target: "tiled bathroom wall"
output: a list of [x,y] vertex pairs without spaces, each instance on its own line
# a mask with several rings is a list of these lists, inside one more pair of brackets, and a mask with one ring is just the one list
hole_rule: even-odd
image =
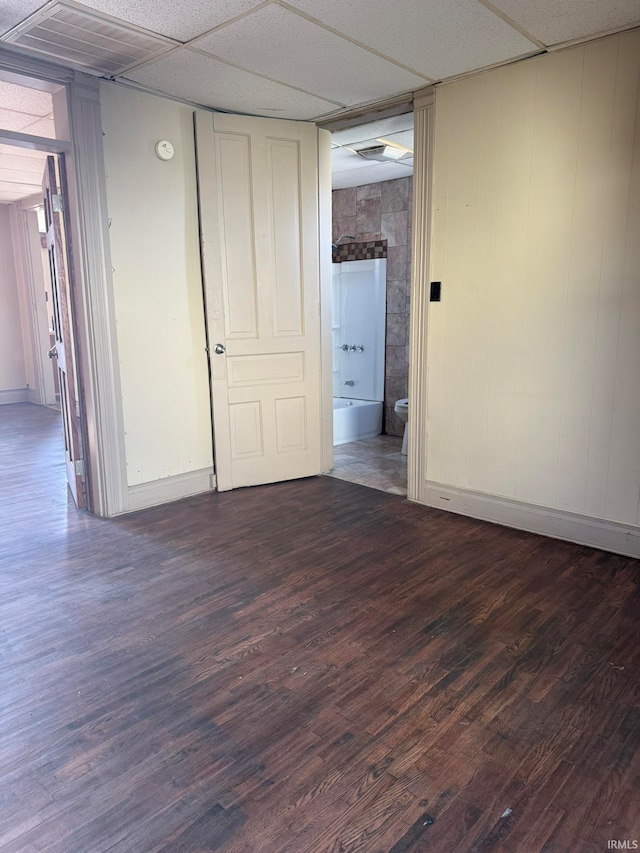
[[387,300],[385,390],[383,431],[390,435],[403,435],[404,425],[395,414],[393,408],[396,400],[407,396],[408,368],[409,299],[412,191],[412,176],[389,181],[333,191],[333,241],[337,240],[342,234],[353,235],[357,242],[387,240]]

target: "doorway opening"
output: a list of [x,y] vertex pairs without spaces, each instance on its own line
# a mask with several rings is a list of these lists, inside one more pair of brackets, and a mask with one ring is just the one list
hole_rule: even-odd
[[61,423],[60,457],[75,507],[91,507],[91,497],[85,473],[85,423],[81,381],[76,354],[74,295],[74,274],[65,155],[70,149],[66,86],[12,72],[0,72],[0,417],[16,423],[24,413],[25,430],[35,421],[29,407],[38,406],[58,410]]
[[[409,327],[413,179],[414,115],[410,112],[335,131],[332,135],[332,218],[333,302],[332,339],[334,415],[334,466],[331,476],[401,495],[407,495],[406,425],[408,417]],[[376,299],[379,278],[382,277],[382,299]],[[378,325],[383,330],[380,337],[373,333]],[[369,340],[351,340],[353,333]],[[367,282],[357,281],[370,270]]]

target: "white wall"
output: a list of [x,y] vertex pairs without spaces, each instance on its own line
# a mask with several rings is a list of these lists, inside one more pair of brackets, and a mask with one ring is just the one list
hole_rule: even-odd
[[[101,101],[117,331],[120,360],[128,478],[130,486],[207,468],[212,465],[211,425],[200,262],[192,107],[104,82],[101,86]],[[164,163],[153,153],[156,141],[167,138],[176,148],[173,160]]]
[[8,205],[0,204],[0,402],[15,402],[18,398],[5,392],[26,389],[27,379],[22,331],[22,322],[12,241],[10,218],[10,209]]
[[633,31],[436,87],[431,279],[443,281],[442,303],[430,305],[428,340],[428,428],[427,477],[429,481],[632,525],[640,523],[640,118],[639,105],[640,31]]

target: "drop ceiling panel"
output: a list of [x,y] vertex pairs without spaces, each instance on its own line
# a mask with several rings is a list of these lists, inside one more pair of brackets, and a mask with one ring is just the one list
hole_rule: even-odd
[[55,125],[53,117],[44,117],[46,118],[41,118],[23,128],[23,132],[31,135],[55,139],[56,137]]
[[50,93],[33,89],[0,80],[0,109],[7,109],[39,116],[44,116],[53,112],[52,96]]
[[340,189],[385,181],[409,176],[413,174],[413,169],[403,164],[395,163],[379,163],[377,164],[369,164],[367,168],[350,170],[338,173],[332,177],[332,189]]
[[42,0],[3,0],[0,4],[0,34],[3,34],[40,8],[43,5]]
[[160,59],[155,60],[126,74],[127,78],[156,90],[203,105],[224,110],[293,119],[310,119],[334,110],[338,104],[309,95],[230,66],[204,54],[180,48]]
[[259,5],[262,0],[181,0],[177,2],[173,0],[84,0],[83,5],[160,34],[181,41],[187,41]]
[[45,164],[46,156],[45,152],[37,152],[5,144],[0,144],[0,201],[8,203],[40,193]]
[[387,136],[392,133],[408,130],[413,131],[414,121],[413,112],[401,115],[387,118],[338,131],[332,133],[332,143],[340,145],[350,145],[365,139]]
[[270,5],[200,39],[193,45],[199,49],[258,73],[346,105],[358,104],[423,87],[427,81],[363,49],[296,14],[276,5]]
[[394,143],[413,151],[414,145],[414,131],[412,129],[393,134],[384,133],[378,138],[384,139],[385,141]]
[[495,6],[506,14],[516,23],[545,44],[549,45],[597,34],[640,23],[640,2],[636,0],[573,0],[569,3],[552,0],[493,0]]
[[29,197],[36,194],[41,189],[39,185],[25,184],[7,182],[0,180],[0,198],[5,201],[13,201]]
[[0,157],[0,182],[7,182],[17,184],[40,186],[43,172],[44,172],[44,163],[41,163],[39,172],[16,170],[12,168],[8,168],[4,158]]
[[[46,159],[46,153],[37,151],[31,149],[2,143],[0,146],[0,158],[2,158],[6,155],[17,158],[33,160],[33,161]],[[31,168],[35,169],[35,165],[32,164]]]
[[331,155],[332,165],[332,173],[337,173],[343,171],[347,171],[367,168],[371,166],[372,162],[367,160],[346,148],[334,148]]
[[406,0],[400,7],[396,0],[347,0],[288,0],[291,5],[365,45],[435,80],[440,80],[538,50],[537,46],[500,18],[475,0]]
[[22,131],[28,126],[41,118],[38,116],[6,109],[0,108],[0,129],[15,131]]
[[6,153],[11,146],[0,145],[0,169],[6,169],[14,171],[18,171],[22,174],[40,175],[43,170],[43,158],[14,156],[13,151]]

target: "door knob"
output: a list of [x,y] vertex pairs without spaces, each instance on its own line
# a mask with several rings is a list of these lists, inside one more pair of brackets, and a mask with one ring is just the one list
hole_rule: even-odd
[[225,353],[225,346],[219,343],[214,346],[214,352],[219,355]]
[[50,359],[57,358],[57,349],[55,345],[49,350],[48,351],[48,356]]

